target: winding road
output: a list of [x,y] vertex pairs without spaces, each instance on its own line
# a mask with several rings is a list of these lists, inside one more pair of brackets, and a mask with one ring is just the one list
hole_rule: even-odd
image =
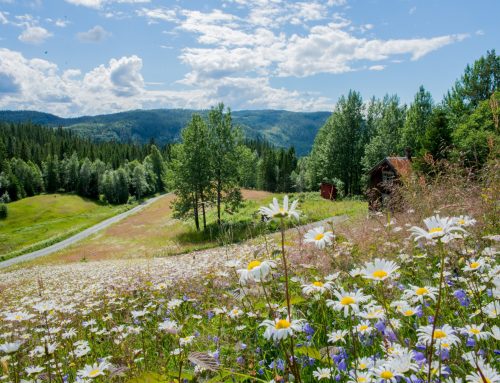
[[143,209],[171,193],[167,193],[156,197],[154,197],[127,211],[107,219],[70,237],[64,240],[42,249],[0,262],[0,269],[22,262],[31,260],[54,253],[67,247],[100,231]]

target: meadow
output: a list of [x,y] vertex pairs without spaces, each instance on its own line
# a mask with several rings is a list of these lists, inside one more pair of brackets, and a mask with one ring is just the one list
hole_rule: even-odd
[[82,230],[132,207],[132,205],[116,206],[103,204],[74,195],[66,194],[43,194],[13,202],[8,205],[9,211],[8,219],[0,220],[0,260],[9,258],[45,247],[62,240]]
[[[23,382],[292,382],[353,382],[357,383],[438,382],[496,383],[500,381],[498,355],[500,335],[498,320],[500,312],[500,269],[495,224],[483,214],[471,218],[455,205],[459,212],[453,216],[449,206],[422,221],[419,210],[409,209],[399,214],[361,217],[346,227],[300,227],[297,220],[307,209],[300,202],[267,206],[268,200],[262,199],[260,213],[269,217],[269,234],[277,227],[281,235],[262,237],[259,243],[228,246],[218,253],[203,252],[174,257],[99,261],[24,268],[2,274],[0,286],[0,313],[2,381]],[[370,234],[347,238],[349,230],[357,234],[361,228]],[[378,244],[370,250],[362,250],[365,241]]]
[[[52,255],[31,261],[27,265],[56,264],[67,262],[164,257],[253,240],[258,241],[263,234],[275,232],[277,228],[262,221],[261,216],[258,212],[260,205],[270,203],[274,197],[283,198],[282,194],[243,189],[244,202],[240,210],[232,214],[223,214],[224,224],[219,228],[216,223],[216,213],[214,208],[208,209],[207,222],[207,231],[197,232],[191,220],[178,220],[173,218],[171,206],[175,196],[167,195],[141,211],[91,237]],[[322,199],[315,193],[304,193],[296,196],[303,202],[301,206],[303,213],[300,220],[300,225],[336,216],[340,216],[354,220],[367,214],[367,202],[356,200],[330,201]]]

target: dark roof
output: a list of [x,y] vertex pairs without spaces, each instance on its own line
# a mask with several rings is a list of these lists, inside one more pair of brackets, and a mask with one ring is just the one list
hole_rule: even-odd
[[407,157],[386,157],[371,169],[368,173],[369,175],[385,163],[388,164],[391,169],[397,174],[401,176],[406,176],[412,171],[411,162]]

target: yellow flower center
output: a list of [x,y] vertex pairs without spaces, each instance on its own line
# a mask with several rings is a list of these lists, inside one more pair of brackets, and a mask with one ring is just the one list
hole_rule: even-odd
[[319,233],[313,238],[317,241],[319,241],[324,238],[324,234],[323,233]]
[[22,318],[22,316],[18,315],[16,315],[15,318],[15,320],[21,320]]
[[257,267],[261,265],[261,262],[257,260],[254,260],[249,263],[247,268],[249,271],[252,270]]
[[443,232],[443,228],[441,227],[433,227],[435,228],[431,228],[429,231],[430,234],[438,233]]
[[313,285],[317,287],[323,287],[324,285],[323,283],[319,281],[315,281],[314,283],[313,281]]
[[443,348],[447,349],[451,346],[447,343],[442,343],[441,346]]
[[99,369],[95,369],[91,371],[90,371],[88,375],[88,376],[92,378],[97,376],[99,375],[101,371]]
[[370,327],[366,325],[360,325],[359,329],[360,331],[364,331],[368,329]]
[[464,219],[460,219],[459,221],[458,219],[458,224],[463,225],[465,224],[465,220]]
[[446,333],[443,331],[438,329],[436,330],[435,331],[433,337],[435,339],[441,339],[446,337]]
[[415,291],[416,295],[420,296],[425,294],[429,292],[427,288],[423,287],[419,288]]
[[284,319],[280,319],[275,325],[275,328],[278,329],[286,329],[290,327],[291,325],[291,324],[288,320]]
[[388,370],[385,370],[380,373],[380,377],[383,379],[390,379],[394,377],[392,376],[394,376],[392,372]]
[[475,269],[479,267],[481,265],[477,262],[473,262],[470,264],[470,268]]
[[475,328],[471,328],[470,331],[472,333],[476,335],[480,333],[481,331],[479,329]]
[[366,382],[367,378],[366,380],[366,377],[361,376],[359,377],[358,378],[358,382],[362,383]]
[[382,270],[377,270],[373,272],[372,275],[374,278],[381,279],[387,276],[389,274],[386,271]]
[[414,314],[414,311],[410,309],[408,311],[407,309],[404,313],[405,316],[410,316]]
[[340,301],[341,304],[345,306],[346,305],[350,305],[355,303],[355,299],[349,296],[345,296],[347,297],[343,297]]
[[367,368],[367,365],[364,363],[360,363],[359,368],[359,369],[363,369],[362,370]]

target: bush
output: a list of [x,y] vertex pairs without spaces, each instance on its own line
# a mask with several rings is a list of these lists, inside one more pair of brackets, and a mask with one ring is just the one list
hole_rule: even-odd
[[8,214],[8,212],[7,205],[3,203],[0,203],[0,219],[4,219],[7,218]]

